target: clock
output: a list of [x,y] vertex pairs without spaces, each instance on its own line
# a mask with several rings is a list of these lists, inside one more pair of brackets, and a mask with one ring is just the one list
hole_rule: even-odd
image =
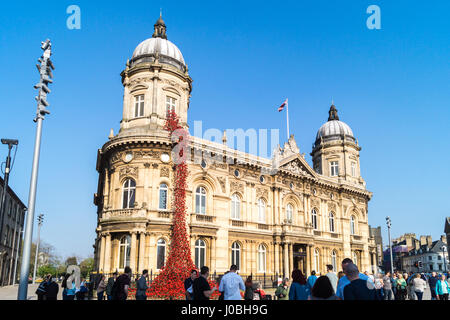
[[130,152],[126,154],[125,157],[125,162],[130,162],[133,158],[133,154]]
[[170,157],[167,153],[163,153],[162,155],[161,153],[161,161],[164,163],[168,163],[170,161]]

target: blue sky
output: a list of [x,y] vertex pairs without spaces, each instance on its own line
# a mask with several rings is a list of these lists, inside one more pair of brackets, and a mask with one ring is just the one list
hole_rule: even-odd
[[[19,139],[20,143],[10,183],[19,196],[27,204],[35,130],[32,120],[36,109],[33,86],[39,79],[34,63],[41,54],[40,41],[50,38],[53,42],[55,79],[49,99],[51,113],[44,122],[36,214],[43,213],[47,216],[41,237],[56,247],[58,253],[63,256],[74,254],[85,256],[93,253],[96,223],[96,211],[93,200],[98,178],[95,168],[97,150],[106,141],[111,127],[117,132],[122,114],[122,87],[119,75],[136,46],[151,35],[161,7],[167,27],[168,38],[181,49],[194,82],[189,117],[191,128],[194,120],[203,120],[203,128],[279,128],[283,142],[285,138],[285,113],[276,113],[276,107],[289,96],[290,125],[302,152],[309,154],[318,128],[326,121],[330,102],[333,97],[342,120],[351,126],[361,145],[361,172],[374,196],[369,205],[369,223],[374,226],[382,225],[385,237],[385,216],[391,215],[393,237],[408,232],[432,235],[434,239],[443,233],[444,217],[450,215],[448,204],[450,172],[447,163],[450,157],[449,142],[450,62],[450,3],[446,1],[373,1],[260,1],[234,2],[198,1],[194,2],[156,1],[115,2],[111,1],[33,1],[4,3],[0,12],[0,58],[3,63],[0,91],[2,111],[0,136]],[[81,30],[68,30],[66,9],[71,3],[81,7]],[[366,8],[374,3],[381,8],[381,30],[368,30]],[[0,158],[5,159],[7,148],[1,147]]]

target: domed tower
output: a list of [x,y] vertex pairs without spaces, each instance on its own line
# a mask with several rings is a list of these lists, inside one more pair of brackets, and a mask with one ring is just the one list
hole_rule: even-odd
[[311,155],[313,158],[313,166],[315,171],[320,174],[338,180],[338,182],[347,182],[360,185],[365,187],[365,183],[360,174],[360,169],[359,152],[361,148],[350,127],[345,123],[339,120],[338,111],[333,103],[329,111],[329,117],[327,122],[321,126],[317,133],[316,138]]
[[124,87],[123,114],[120,129],[119,136],[141,134],[149,134],[159,136],[167,136],[163,128],[168,110],[173,108],[180,118],[182,126],[187,127],[187,111],[189,106],[190,94],[192,90],[192,80],[188,74],[188,70],[182,54],[176,45],[167,40],[166,27],[161,15],[154,26],[154,32],[152,37],[140,43],[134,51],[131,60],[127,61],[126,69],[121,74]]

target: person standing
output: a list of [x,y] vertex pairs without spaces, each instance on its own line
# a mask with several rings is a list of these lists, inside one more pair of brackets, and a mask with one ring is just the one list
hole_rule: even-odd
[[394,273],[391,278],[392,288],[394,300],[398,300],[398,296],[397,283],[398,280],[397,273]]
[[189,277],[184,281],[184,285],[185,291],[186,300],[193,300],[193,284],[194,280],[198,277],[198,273],[197,270],[193,269],[192,269],[190,273],[190,277]]
[[136,283],[137,290],[136,291],[136,300],[146,300],[147,298],[147,294],[146,294],[148,287],[147,282],[148,274],[148,270],[146,269],[144,270],[143,270],[142,274],[138,281]]
[[401,273],[399,274],[398,275],[398,279],[396,283],[397,291],[397,300],[405,300],[407,291],[406,286],[407,288],[407,284]]
[[46,288],[46,300],[50,301],[54,301],[57,300],[57,296],[59,291],[59,287],[58,285],[53,279],[52,275],[49,274]]
[[411,280],[412,284],[413,292],[414,290],[416,297],[417,295],[417,300],[421,301],[422,300],[424,291],[426,287],[426,281],[422,279],[420,274],[418,273],[417,273],[414,279]]
[[308,300],[310,293],[309,284],[308,286],[307,281],[305,277],[301,271],[297,269],[295,269],[292,273],[292,283],[289,292],[289,300]]
[[245,289],[244,296],[244,300],[253,300],[254,295],[254,291],[253,286],[252,276],[248,276],[245,282]]
[[360,279],[358,267],[352,263],[346,265],[344,271],[350,283],[344,287],[344,300],[375,300],[376,298],[375,290],[369,279],[364,280]]
[[117,278],[117,272],[114,272],[112,277],[109,278],[107,283],[106,290],[107,299],[109,300],[113,300],[112,291],[114,284]]
[[199,300],[202,301],[209,300],[211,296],[217,289],[215,286],[212,290],[207,280],[209,276],[209,269],[207,266],[203,266],[200,270],[200,276],[194,280],[193,285],[193,289],[194,299],[195,301]]
[[440,278],[436,283],[436,290],[435,288],[436,294],[439,300],[448,300],[450,290],[450,286],[447,280],[446,281],[446,277],[443,273]]
[[[344,289],[346,285],[350,284],[350,281],[346,275],[345,275],[340,278],[338,282],[336,295],[341,299],[344,300]],[[342,268],[345,274],[345,268],[347,264],[353,264],[353,261],[349,258],[345,258],[342,262]],[[359,273],[359,278],[362,280],[369,280],[370,283],[373,284],[370,279],[365,274],[361,273]]]
[[309,299],[310,300],[336,300],[338,299],[336,295],[330,280],[328,276],[320,276],[316,281],[311,291],[311,295]]
[[101,279],[97,286],[97,300],[102,301],[100,300],[104,300],[104,294],[107,287],[106,283],[105,282],[106,277],[105,275],[101,275]]
[[383,282],[383,278],[381,274],[379,274],[375,276],[374,283],[375,287],[376,295],[377,300],[384,300],[383,297],[383,286],[384,286]]
[[428,283],[430,288],[431,294],[431,300],[435,300],[437,299],[436,290],[436,286],[438,279],[436,272],[432,272],[430,277],[428,279]]
[[37,294],[37,300],[39,301],[46,300],[47,287],[48,281],[48,276],[46,276],[42,281],[38,287],[35,293]]
[[85,300],[85,296],[88,291],[87,285],[85,279],[81,277],[80,288],[76,290],[76,296],[77,300]]
[[131,276],[132,272],[130,267],[126,266],[124,270],[124,273],[117,278],[115,283],[114,283],[112,292],[113,298],[113,300],[120,300],[124,301],[127,300],[128,296],[128,291],[130,286],[131,280]]
[[314,286],[314,284],[317,279],[316,272],[314,270],[310,273],[312,274],[308,277],[307,282],[310,292],[311,291],[313,286]]
[[245,286],[242,277],[236,273],[238,269],[236,265],[232,265],[229,272],[223,276],[220,282],[219,291],[224,293],[224,300],[243,300],[239,290],[245,291]]
[[277,288],[275,294],[275,295],[278,299],[279,300],[289,300],[288,292],[289,284],[289,279],[287,278],[285,278],[282,282]]
[[337,289],[338,278],[335,272],[333,272],[333,266],[331,265],[327,265],[327,273],[326,275],[330,281],[331,284],[333,288],[334,293],[336,293]]
[[384,300],[393,300],[392,281],[391,277],[391,273],[388,271],[383,278],[383,286]]

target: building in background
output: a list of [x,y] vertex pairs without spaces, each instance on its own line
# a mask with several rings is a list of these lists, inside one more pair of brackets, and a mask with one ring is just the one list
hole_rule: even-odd
[[[20,259],[20,253],[22,242],[22,232],[24,225],[24,220],[26,207],[24,204],[9,186],[6,195],[5,209],[2,224],[3,222],[2,234],[0,237],[0,286],[10,285],[13,281],[13,277],[14,267],[17,255],[19,253],[18,259]],[[3,192],[4,180],[0,177],[0,196]]]
[[[362,271],[371,271],[377,248],[368,226],[368,203],[372,196],[360,172],[360,146],[350,127],[339,119],[336,108],[332,104],[328,119],[317,132],[311,152],[313,167],[308,164],[292,135],[282,148],[275,149],[273,159],[263,158],[227,147],[227,136],[223,134],[222,143],[191,136],[189,140],[188,168],[189,172],[186,194],[187,218],[191,245],[192,259],[197,267],[208,265],[212,272],[223,273],[233,264],[237,265],[241,274],[260,276],[290,275],[295,267],[308,274],[313,270],[324,274],[328,263],[338,272],[341,260],[347,257],[352,258]],[[139,44],[121,75],[124,88],[123,114],[118,135],[111,130],[108,140],[98,152],[97,169],[99,176],[98,190],[94,197],[98,218],[94,248],[96,270],[104,274],[122,270],[129,265],[134,273],[147,269],[156,273],[164,266],[171,240],[173,181],[172,143],[164,127],[168,110],[175,110],[182,126],[186,129],[192,82],[187,66],[179,49],[167,39],[165,22],[160,18],[154,26],[154,36]],[[212,107],[204,112],[220,112]]]
[[402,259],[403,270],[407,272],[430,272],[434,271],[440,273],[449,270],[448,263],[447,246],[446,242],[441,241],[446,239],[441,237],[441,239],[430,243],[428,239],[432,237],[426,237],[422,242],[422,236],[421,239],[419,249],[414,248],[405,256]]
[[[450,242],[450,217],[447,217],[445,220],[445,225],[444,230],[446,237],[446,242],[449,246]],[[450,254],[450,249],[447,245],[447,255],[449,258]]]
[[378,268],[378,270],[384,266],[383,260],[384,256],[383,252],[383,248],[382,231],[380,226],[374,228],[370,226],[369,225],[370,235],[370,236],[374,239],[376,247],[376,254],[375,259],[376,260],[371,263],[374,265]]

